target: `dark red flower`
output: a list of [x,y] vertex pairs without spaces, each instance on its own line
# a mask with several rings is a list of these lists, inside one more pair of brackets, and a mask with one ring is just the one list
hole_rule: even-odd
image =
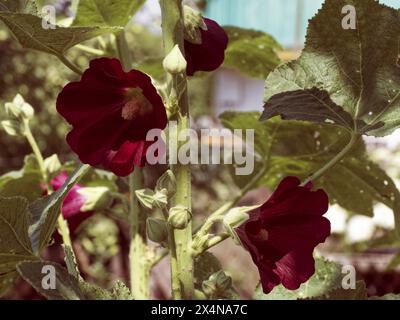
[[146,135],[150,129],[165,129],[167,122],[166,111],[161,98],[147,75],[135,69],[124,73],[119,59],[101,58],[90,61],[90,67],[84,73],[80,81],[70,83],[64,87],[57,100],[57,111],[74,127],[67,137],[67,141],[71,148],[79,157],[82,162],[94,166],[102,166],[120,176],[127,176],[133,171],[135,166],[140,167],[145,165],[146,152],[151,143],[146,142]]
[[323,216],[328,209],[329,203],[326,193],[322,190],[312,191],[312,184],[302,187],[298,178],[294,177],[287,177],[280,184],[268,201],[259,208],[250,213],[250,218],[236,230],[241,242],[250,253],[254,262],[258,267],[264,292],[268,293],[276,286],[281,284],[288,289],[293,290],[298,289],[300,285],[308,280],[315,272],[313,253],[314,249],[319,243],[323,243],[330,234],[330,221]]
[[[63,201],[61,211],[64,218],[68,221],[69,228],[72,234],[78,226],[85,220],[90,217],[94,213],[91,211],[84,212],[81,210],[84,205],[87,199],[81,194],[78,191],[83,188],[80,184],[75,184],[69,192]],[[58,176],[51,180],[51,186],[53,189],[55,191],[62,187],[68,178],[68,176],[65,172],[61,172]]]
[[215,70],[221,66],[225,57],[225,53],[228,43],[228,36],[222,27],[216,22],[210,19],[204,18],[205,25],[207,26],[207,31],[200,28],[201,36],[201,44],[196,44],[187,40],[184,41],[187,64],[187,75],[191,76],[198,71],[211,71]]

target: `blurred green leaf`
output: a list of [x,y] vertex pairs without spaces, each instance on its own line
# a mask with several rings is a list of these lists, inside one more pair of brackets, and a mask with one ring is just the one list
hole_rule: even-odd
[[295,290],[289,290],[280,285],[274,288],[270,294],[264,294],[261,285],[258,285],[253,299],[258,300],[294,300],[319,297],[329,292],[333,289],[337,288],[341,285],[342,277],[340,265],[322,258],[316,258],[316,262],[315,266],[316,270],[315,274],[306,282],[301,285],[299,289]]
[[[230,129],[255,129],[255,150],[258,157],[253,175],[247,176],[236,176],[232,171],[232,175],[238,187],[243,187],[261,170],[263,162],[269,158],[268,168],[264,176],[258,182],[257,186],[266,186],[273,190],[285,176],[292,175],[305,179],[332,159],[348,143],[350,136],[347,130],[333,126],[327,126],[298,121],[285,121],[275,118],[263,123],[258,122],[260,113],[254,112],[225,112],[220,117],[224,126]],[[398,191],[392,179],[377,165],[369,160],[366,153],[364,144],[361,140],[347,156],[315,183],[317,187],[321,187],[328,193],[331,203],[337,203],[353,213],[372,216],[374,202],[377,201],[385,204],[394,210]]]
[[357,281],[356,284],[356,288],[354,289],[344,289],[341,287],[333,289],[325,294],[321,296],[313,298],[316,300],[347,300],[345,301],[352,300],[366,300],[368,299],[367,290],[364,281]]
[[35,0],[0,0],[0,11],[7,11],[25,13],[37,14],[37,5]]
[[42,25],[42,18],[31,14],[26,14],[0,11],[0,18],[9,29],[24,48],[42,51],[60,57],[64,56],[66,51],[75,45],[103,34],[115,32],[119,30],[119,28],[109,27],[68,27],[70,28],[57,27],[54,29],[45,29]]
[[87,165],[80,165],[69,177],[67,181],[56,191],[49,196],[41,198],[30,205],[30,209],[32,216],[32,222],[29,228],[29,235],[34,252],[37,252],[48,244],[48,242],[54,232],[58,217],[60,213],[62,203],[64,199],[73,186],[77,183],[80,178],[89,168]]
[[140,8],[144,4],[145,0],[80,0],[76,17],[73,23],[73,26],[88,26],[92,27],[94,26],[125,27],[129,21]]
[[229,39],[228,47],[225,53],[224,67],[237,69],[238,70],[245,75],[256,78],[265,79],[271,71],[272,71],[282,62],[276,53],[283,49],[274,38],[264,32],[228,26],[224,28],[228,35]]
[[21,170],[17,171],[13,171],[6,174],[0,176],[0,197],[6,197],[21,196],[26,198],[29,202],[33,202],[35,200],[39,198],[43,195],[43,190],[41,189],[42,177],[36,158],[32,155],[27,155],[24,160],[24,166]]
[[[35,290],[48,299],[53,300],[84,300],[85,297],[79,286],[78,280],[74,277],[70,275],[66,269],[57,263],[46,261],[36,261],[34,262],[23,262],[18,264],[17,268],[19,273]],[[56,278],[56,285],[55,289],[45,289],[42,284],[44,277],[52,275],[50,273],[44,272],[46,267],[54,268],[54,275]]]
[[373,0],[351,0],[357,13],[357,26],[354,30],[343,28],[341,22],[343,18],[342,9],[349,4],[349,0],[327,0],[314,18],[310,20],[305,48],[298,60],[281,66],[268,76],[266,83],[264,120],[280,114],[285,119],[307,120],[324,123],[334,123],[359,133],[380,136],[388,135],[400,126],[400,94],[399,53],[398,49],[400,26],[398,18],[398,11]]
[[36,260],[39,258],[33,255],[28,234],[29,215],[28,208],[28,201],[21,197],[15,197],[11,198],[0,198],[0,295],[6,291],[16,277],[16,266],[19,262],[24,261]]

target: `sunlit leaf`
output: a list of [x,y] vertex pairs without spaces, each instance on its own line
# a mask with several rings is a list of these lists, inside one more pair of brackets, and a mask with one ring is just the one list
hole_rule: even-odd
[[265,79],[272,70],[282,62],[276,53],[283,49],[273,37],[263,32],[235,27],[226,27],[224,28],[228,35],[229,39],[228,47],[225,53],[224,67],[237,69],[245,75],[256,78]]
[[[382,136],[392,133],[400,124],[400,71],[399,56],[400,22],[397,10],[378,3],[374,0],[327,0],[316,16],[310,20],[305,48],[299,59],[279,67],[268,77],[266,83],[264,120],[279,114],[285,119],[307,120],[324,123],[333,123],[364,134]],[[342,24],[342,8],[347,5],[353,5],[356,10],[357,29],[343,29]]]
[[125,27],[129,21],[140,8],[144,4],[145,0],[80,0],[76,17],[73,23],[73,26],[94,26]]

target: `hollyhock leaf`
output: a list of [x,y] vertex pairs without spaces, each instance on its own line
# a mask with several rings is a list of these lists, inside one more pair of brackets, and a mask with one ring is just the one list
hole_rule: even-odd
[[347,290],[340,287],[333,289],[321,296],[316,297],[311,299],[316,300],[347,300],[345,301],[352,300],[367,300],[368,298],[368,294],[366,286],[364,281],[357,281],[356,284],[356,288],[354,289],[347,289]]
[[[85,297],[79,286],[79,283],[77,279],[68,273],[66,269],[57,263],[46,261],[37,261],[33,262],[23,262],[18,264],[17,268],[19,273],[25,281],[26,281],[39,293],[50,300],[85,300]],[[56,278],[55,281],[56,286],[55,289],[47,289],[43,287],[43,281],[46,273],[41,272],[47,268],[50,270],[48,274],[49,276],[52,269]]]
[[29,155],[24,158],[24,164],[23,168],[17,171],[12,171],[0,176],[0,197],[8,197],[21,196],[25,198],[30,202],[32,202],[42,196],[43,190],[39,187],[42,180],[42,177],[36,157],[33,155]]
[[237,27],[228,27],[224,27],[224,28],[228,35],[229,41],[227,49],[225,53],[225,60],[223,66],[229,68],[237,69],[243,74],[255,78],[264,79],[281,63],[281,59],[278,57],[277,53],[283,49],[273,37],[266,33],[249,29],[244,29]]
[[49,196],[39,199],[30,205],[30,209],[32,216],[32,220],[29,229],[29,235],[34,252],[37,252],[48,244],[48,242],[54,231],[56,226],[57,220],[61,210],[61,206],[64,199],[79,179],[89,168],[87,165],[81,165],[71,174],[66,182],[56,191]]
[[28,226],[30,217],[28,209],[28,202],[25,198],[19,197],[13,197],[11,198],[0,198],[0,296],[6,292],[17,276],[16,271],[16,266],[19,262],[26,261],[33,261],[39,259],[33,254],[28,234]]
[[4,197],[21,196],[25,197],[30,203],[41,197],[43,193],[43,190],[41,190],[40,185],[42,181],[42,177],[40,173],[29,173],[22,176],[23,177],[16,178],[12,178],[6,182],[2,185],[0,185],[0,197]]
[[95,37],[105,34],[115,32],[120,30],[119,28],[103,27],[72,27],[66,28],[57,26],[55,29],[46,29],[42,27],[42,18],[31,14],[16,13],[0,11],[0,19],[10,30],[19,42],[24,48],[37,50],[51,54],[59,57],[64,55],[67,50],[80,43]]
[[[350,139],[349,133],[344,129],[334,126],[328,126],[299,121],[283,121],[277,118],[262,123],[258,122],[259,112],[225,112],[220,117],[224,126],[230,129],[255,129],[255,135],[254,140],[256,155],[255,171],[250,176],[237,176],[232,168],[232,176],[239,187],[244,187],[262,168],[263,159],[270,157],[269,171],[259,180],[257,187],[268,186],[272,191],[285,176],[296,176],[303,180],[320,168],[341,151]],[[396,196],[398,192],[393,181],[384,170],[370,160],[366,154],[365,145],[361,139],[348,155],[325,175],[316,182],[316,187],[322,188],[328,193],[331,203],[336,203],[353,213],[372,216],[374,201],[386,204],[396,212]]]
[[289,290],[281,285],[276,286],[269,294],[264,294],[261,285],[258,286],[252,299],[259,300],[294,300],[318,297],[323,295],[340,286],[342,279],[341,267],[335,263],[322,258],[315,258],[315,274],[306,282],[301,285],[299,289],[295,290]]
[[[400,80],[398,53],[398,46],[400,30],[400,22],[398,18],[398,10],[385,6],[374,0],[327,0],[314,18],[310,20],[305,47],[299,59],[279,67],[268,77],[266,83],[264,120],[278,114],[286,119],[306,120],[336,124],[360,133],[376,136],[384,136],[393,132],[400,124],[400,92],[399,88]],[[345,29],[342,25],[343,16],[342,9],[347,5],[355,6],[357,24],[355,29]],[[350,117],[354,122],[349,122]]]
[[96,26],[125,27],[133,16],[141,7],[146,0],[80,0],[76,17],[73,23],[73,26]]

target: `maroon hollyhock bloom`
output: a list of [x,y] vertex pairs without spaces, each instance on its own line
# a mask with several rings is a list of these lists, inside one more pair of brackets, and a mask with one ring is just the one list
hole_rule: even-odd
[[228,43],[228,36],[222,27],[216,22],[210,19],[204,18],[205,25],[207,26],[207,31],[199,27],[201,34],[201,44],[196,44],[187,40],[184,41],[187,64],[187,75],[191,76],[198,71],[211,71],[215,70],[221,66],[225,57],[225,53]]
[[135,166],[142,167],[145,163],[146,152],[151,143],[146,141],[146,135],[150,129],[165,129],[167,122],[166,111],[161,98],[147,75],[135,69],[124,73],[119,59],[101,58],[90,61],[90,67],[84,73],[80,81],[70,83],[64,87],[57,100],[57,111],[74,127],[67,137],[67,141],[71,148],[79,157],[82,162],[95,166],[101,165],[119,176],[127,176],[133,171]]
[[330,234],[330,222],[322,215],[328,211],[329,202],[326,193],[322,190],[312,191],[312,184],[302,187],[298,178],[294,177],[287,177],[280,184],[268,201],[259,208],[250,213],[249,219],[236,230],[243,245],[250,253],[254,262],[258,267],[264,292],[269,293],[276,286],[281,284],[288,289],[293,290],[298,289],[300,285],[308,280],[315,272],[313,253],[314,249],[319,243],[323,243]]

